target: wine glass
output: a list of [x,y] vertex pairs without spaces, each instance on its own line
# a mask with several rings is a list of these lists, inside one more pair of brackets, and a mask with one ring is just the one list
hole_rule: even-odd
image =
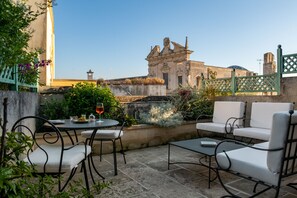
[[96,105],[96,111],[99,115],[99,120],[96,122],[103,122],[101,119],[101,115],[104,111],[104,107],[103,103],[98,102]]

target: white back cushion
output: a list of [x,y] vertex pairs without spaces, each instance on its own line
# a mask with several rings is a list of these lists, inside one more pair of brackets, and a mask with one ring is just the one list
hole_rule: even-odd
[[264,128],[271,129],[272,123],[272,117],[274,113],[282,111],[288,111],[294,108],[292,103],[281,103],[261,102],[253,102],[252,104],[251,115],[250,126],[253,127],[260,128]]
[[[287,137],[287,135],[289,124],[289,118],[290,116],[288,112],[278,112],[273,115],[273,118],[272,129],[269,144],[269,149],[273,149],[280,148],[284,147],[285,141]],[[276,151],[278,152],[273,151],[269,151],[267,157],[267,165],[270,171],[274,172],[275,173],[279,173],[281,164],[282,151]],[[297,120],[297,113],[292,114],[292,118],[291,122],[296,124]],[[296,144],[295,142],[291,148],[291,151],[295,151]],[[296,139],[297,133],[297,129],[295,126],[295,131],[294,136]],[[289,163],[289,169],[292,165],[292,163]],[[293,152],[291,152],[290,156],[292,156]]]
[[[220,123],[225,124],[227,120],[231,117],[233,117],[238,118],[243,117],[245,109],[245,104],[244,102],[226,101],[216,101],[214,104],[213,122],[216,123]],[[236,124],[242,125],[242,120],[239,121],[236,121],[235,125]]]

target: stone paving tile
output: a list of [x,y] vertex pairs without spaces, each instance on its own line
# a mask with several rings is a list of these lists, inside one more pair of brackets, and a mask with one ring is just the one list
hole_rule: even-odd
[[[125,198],[191,198],[202,197],[217,198],[227,194],[217,179],[211,183],[211,189],[208,188],[208,169],[202,166],[187,164],[178,164],[170,165],[170,170],[167,169],[168,149],[168,145],[153,147],[143,149],[127,151],[126,154],[127,163],[125,165],[121,154],[117,154],[118,164],[118,175],[114,177],[113,166],[113,156],[109,154],[103,156],[103,161],[99,163],[99,157],[95,156],[94,158],[100,172],[106,179],[107,182],[111,182],[109,188],[104,189],[100,195],[95,195],[95,197],[118,198],[118,197]],[[248,197],[253,187],[253,183],[228,173],[221,173],[223,180],[233,193],[243,197]],[[171,159],[182,161],[196,162],[201,155],[182,149],[172,147]],[[281,190],[280,197],[285,198],[297,198],[296,191],[284,186]],[[275,191],[271,190],[258,197],[273,197]],[[97,176],[96,178],[101,179]]]
[[139,195],[132,196],[131,198],[158,198],[160,197],[155,194],[156,193],[149,192],[145,192],[147,193],[143,193]]

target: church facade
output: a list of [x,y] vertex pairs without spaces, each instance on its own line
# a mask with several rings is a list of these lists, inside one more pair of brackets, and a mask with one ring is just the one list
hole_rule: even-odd
[[[161,49],[159,45],[154,46],[151,50],[146,59],[148,62],[148,77],[156,77],[164,79],[168,94],[178,88],[180,85],[184,86],[188,85],[192,87],[197,87],[198,89],[201,85],[202,75],[206,78],[226,78],[231,77],[231,73],[235,67],[228,68],[216,66],[205,65],[205,63],[201,61],[190,60],[190,55],[194,52],[188,49],[188,40],[187,38],[184,46],[175,42],[170,42],[170,40],[167,36],[163,41],[163,49]],[[243,68],[237,66],[235,70],[236,76],[247,76],[254,75],[254,73]],[[173,45],[173,49],[171,48],[171,44]]]

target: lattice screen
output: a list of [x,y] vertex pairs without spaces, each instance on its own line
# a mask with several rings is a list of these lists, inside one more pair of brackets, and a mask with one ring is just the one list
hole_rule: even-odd
[[283,71],[282,71],[284,74],[289,73],[297,73],[297,54],[292,54],[294,55],[284,55],[283,58]]
[[271,75],[259,76],[239,77],[236,78],[236,92],[273,92],[277,91],[277,74],[273,74]]
[[217,91],[224,92],[230,92],[231,90],[231,78],[226,78],[228,79],[219,79],[205,80],[205,86],[209,88],[213,88]]

